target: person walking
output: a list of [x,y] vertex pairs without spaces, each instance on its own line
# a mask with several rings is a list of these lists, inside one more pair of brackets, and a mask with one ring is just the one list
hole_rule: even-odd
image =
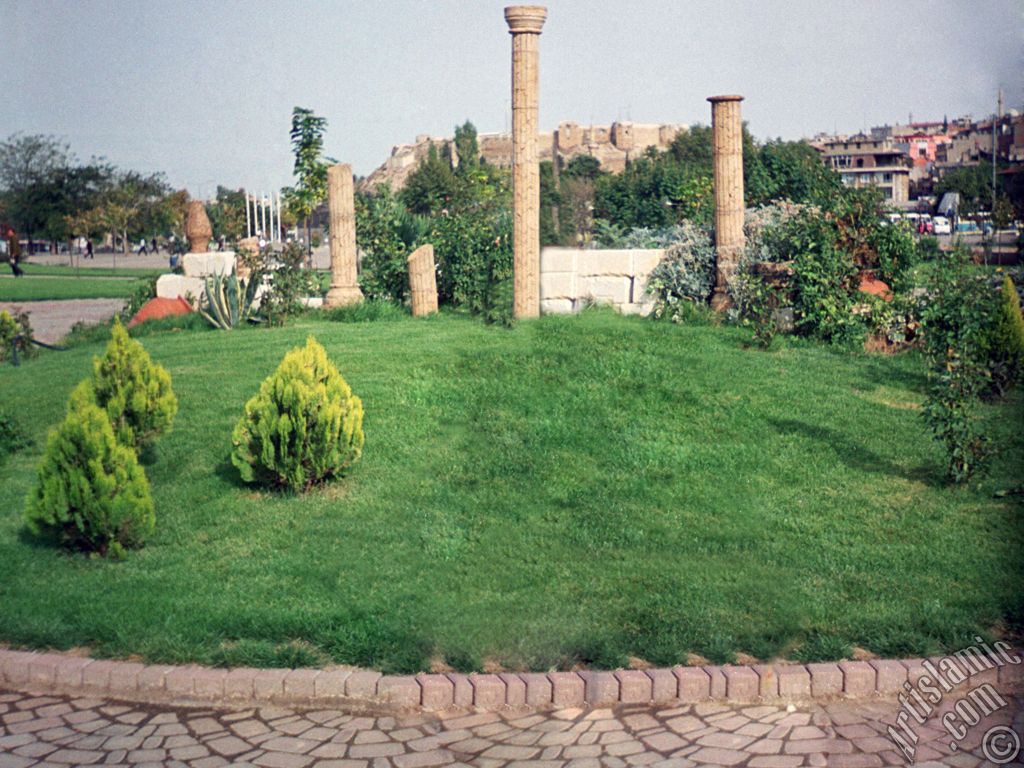
[[158,246],[158,242],[156,237],[153,237],[151,241],[151,252],[154,254],[158,254],[159,251]]
[[94,259],[94,246],[91,238],[86,240],[86,249],[85,258],[90,259]]
[[13,273],[16,278],[22,276],[23,272],[18,263],[20,261],[21,251],[19,239],[15,231],[12,227],[8,227],[6,234],[7,242],[9,263]]

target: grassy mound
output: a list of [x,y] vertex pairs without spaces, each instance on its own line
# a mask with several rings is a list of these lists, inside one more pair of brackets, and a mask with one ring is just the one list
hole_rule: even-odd
[[[1024,464],[1020,397],[986,410],[1008,449],[981,486],[954,490],[942,481],[942,458],[918,415],[924,376],[917,357],[881,358],[792,343],[770,354],[744,349],[745,333],[731,328],[681,327],[591,312],[577,318],[549,317],[505,331],[453,316],[347,324],[306,319],[283,329],[250,328],[236,333],[170,332],[147,337],[146,348],[172,375],[180,404],[175,428],[146,460],[161,523],[144,548],[121,563],[95,562],[50,549],[26,533],[20,515],[48,427],[60,420],[69,391],[87,370],[95,345],[44,356],[17,369],[0,367],[0,390],[36,442],[0,466],[0,639],[19,645],[90,648],[97,654],[138,654],[153,661],[280,665],[345,662],[404,672],[442,661],[461,670],[496,662],[509,669],[626,665],[632,655],[655,664],[677,663],[693,652],[721,662],[736,656],[839,659],[858,646],[883,655],[927,654],[969,642],[975,634],[1020,626],[1023,540],[1019,497],[994,495],[1020,482],[1014,469]],[[231,431],[242,405],[287,351],[314,333],[366,406],[364,456],[345,479],[302,496],[249,489],[230,462]]]

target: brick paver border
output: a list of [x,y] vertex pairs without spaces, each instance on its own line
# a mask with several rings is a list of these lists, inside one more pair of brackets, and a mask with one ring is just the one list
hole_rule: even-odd
[[[361,669],[220,669],[194,665],[170,666],[85,658],[58,653],[0,649],[0,686],[14,690],[119,699],[134,702],[200,705],[214,702],[244,707],[273,705],[299,707],[331,705],[393,711],[439,711],[458,707],[487,711],[526,706],[538,709],[613,706],[619,704],[719,701],[729,703],[818,701],[892,695],[924,673],[924,659],[862,661],[818,664],[775,664],[678,667],[667,669],[535,673],[386,675]],[[1024,690],[1024,664],[1006,664],[976,673],[964,685],[990,683],[1007,692]]]

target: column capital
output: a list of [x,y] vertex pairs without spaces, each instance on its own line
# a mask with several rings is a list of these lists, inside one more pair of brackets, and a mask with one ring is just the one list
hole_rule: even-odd
[[740,95],[719,95],[717,96],[708,97],[707,100],[713,104],[723,102],[734,102],[743,101],[744,97]]
[[509,28],[510,34],[540,34],[548,13],[546,7],[537,5],[524,5],[522,6],[509,6],[504,9],[504,15]]

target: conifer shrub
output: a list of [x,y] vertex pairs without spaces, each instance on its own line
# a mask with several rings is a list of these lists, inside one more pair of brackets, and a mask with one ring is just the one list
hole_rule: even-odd
[[35,486],[28,496],[24,517],[29,529],[38,534],[53,534],[67,546],[120,558],[126,548],[139,546],[153,529],[155,518],[149,483],[133,449],[119,442],[105,413],[97,405],[86,402],[79,407],[70,409],[61,425],[50,432]]
[[93,359],[93,375],[73,391],[70,408],[74,409],[91,400],[107,413],[115,434],[120,442],[137,450],[170,428],[178,408],[177,398],[172,390],[170,375],[164,367],[154,362],[141,343],[130,338],[126,330],[119,321],[115,320],[110,341],[104,355]]
[[1024,317],[1021,309],[1020,298],[1013,281],[1009,276],[1005,276],[1000,291],[999,306],[990,339],[990,366],[992,374],[991,389],[993,393],[1001,395],[1018,381],[1024,369]]
[[328,358],[324,348],[310,336],[305,346],[288,352],[275,372],[262,383],[259,392],[246,403],[243,416],[234,428],[232,461],[246,482],[302,490],[341,474],[360,457],[364,440],[362,427],[363,405]]

